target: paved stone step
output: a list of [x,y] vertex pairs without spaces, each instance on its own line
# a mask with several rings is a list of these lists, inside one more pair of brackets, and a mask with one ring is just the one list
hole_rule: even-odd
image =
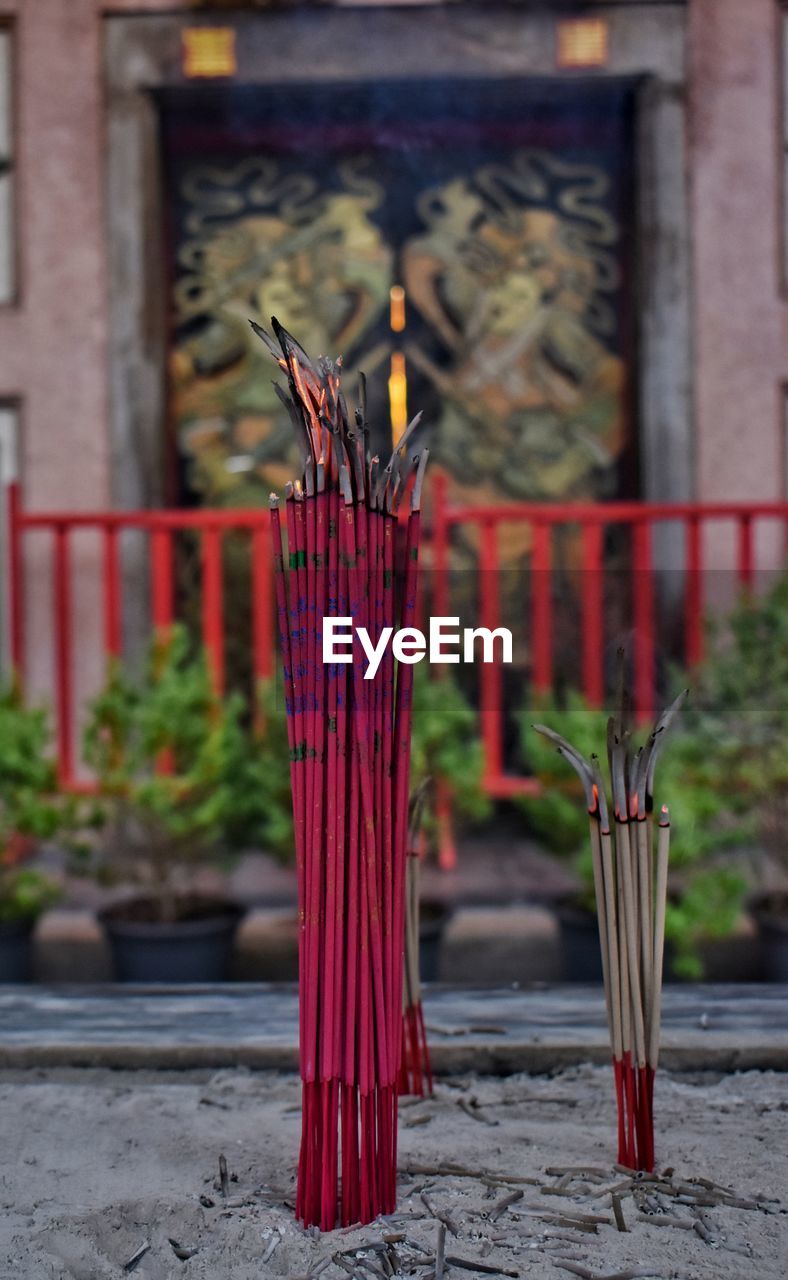
[[[297,1002],[295,986],[228,984],[220,987],[152,988],[115,987],[82,988],[0,987],[0,1067],[77,1066],[168,1068],[215,1068],[231,1065],[292,1070],[297,1066]],[[595,988],[541,986],[523,990],[435,986],[425,993],[425,1013],[436,1071],[541,1072],[584,1061],[606,1062],[609,1056],[603,994]],[[788,986],[687,986],[667,988],[664,1000],[662,1062],[677,1070],[788,1069]]]

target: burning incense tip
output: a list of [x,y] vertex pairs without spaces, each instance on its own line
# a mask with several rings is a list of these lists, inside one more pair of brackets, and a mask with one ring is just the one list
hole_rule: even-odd
[[660,813],[659,825],[664,827],[670,825],[670,820],[669,809],[667,805],[663,803]]

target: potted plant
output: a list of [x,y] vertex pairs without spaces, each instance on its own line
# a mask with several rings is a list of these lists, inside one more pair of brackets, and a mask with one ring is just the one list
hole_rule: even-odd
[[81,865],[107,883],[134,885],[135,893],[125,894],[101,913],[119,980],[142,982],[218,981],[225,977],[241,912],[238,904],[194,891],[194,873],[227,847],[238,795],[233,771],[244,750],[240,699],[223,699],[214,692],[205,656],[192,653],[187,633],[177,628],[154,639],[142,681],[136,683],[116,664],[103,691],[93,704],[85,736],[85,758],[96,773],[100,837]]
[[49,750],[50,736],[45,711],[25,707],[18,684],[11,682],[0,688],[0,982],[28,981],[32,971],[32,936],[36,920],[59,896],[59,887],[43,872],[22,864],[33,850],[36,841],[54,835],[64,819],[64,804],[58,799],[55,769]]
[[[490,800],[482,789],[483,759],[482,745],[478,735],[478,716],[456,681],[449,676],[432,678],[420,673],[414,682],[411,760],[411,787],[413,791],[424,790],[420,822],[420,836],[426,849],[454,853],[453,822],[457,818],[472,822],[482,821],[491,811]],[[420,928],[420,954],[421,976],[426,982],[437,979],[442,940],[451,912],[445,900],[425,897],[421,901]]]
[[[671,808],[671,873],[666,928],[668,969],[673,977],[698,978],[703,974],[702,947],[707,940],[728,936],[738,922],[746,883],[736,854],[744,835],[742,824],[727,812],[725,762],[718,745],[710,737],[695,691],[702,677],[696,672],[692,680],[692,695],[659,762],[659,790]],[[533,832],[559,857],[570,859],[579,879],[577,889],[556,904],[565,977],[569,982],[601,981],[602,973],[595,917],[592,862],[587,847],[587,818],[577,778],[562,762],[549,742],[532,731],[533,720],[543,720],[587,756],[605,751],[607,712],[589,707],[580,694],[569,690],[560,702],[553,698],[522,714],[520,725],[524,753],[541,786],[538,794],[519,798]]]

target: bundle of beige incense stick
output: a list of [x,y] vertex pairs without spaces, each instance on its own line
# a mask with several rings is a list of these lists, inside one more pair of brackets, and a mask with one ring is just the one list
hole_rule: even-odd
[[603,976],[613,1060],[618,1117],[618,1160],[631,1169],[654,1170],[653,1095],[659,1048],[670,827],[668,805],[661,805],[656,825],[654,817],[654,781],[657,756],[688,692],[684,690],[658,719],[646,743],[635,751],[630,728],[630,699],[624,681],[624,651],[619,651],[619,676],[616,712],[607,725],[607,756],[614,823],[611,828],[609,799],[596,754],[588,762],[577,749],[543,724],[532,727],[555,743],[558,751],[576,771],[582,783],[588,810]]

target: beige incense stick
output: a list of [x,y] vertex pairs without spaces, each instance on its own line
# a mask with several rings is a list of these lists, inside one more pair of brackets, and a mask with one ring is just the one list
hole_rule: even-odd
[[409,855],[406,860],[405,916],[404,972],[402,1005],[403,1011],[408,1009],[412,1003],[412,948],[413,926],[412,899],[412,859]]
[[417,854],[408,858],[410,874],[410,903],[411,925],[410,938],[411,1004],[417,1004],[421,998],[419,954],[420,878],[420,859]]
[[601,830],[601,845],[608,938],[607,943],[609,962],[611,997],[613,1041],[613,1052],[615,1060],[620,1060],[624,1050],[622,1023],[622,977],[618,945],[617,900],[611,832],[609,828]]
[[603,981],[609,1030],[613,1039],[613,999],[611,990],[609,936],[601,846],[601,830],[598,814],[589,814],[593,871],[603,976]]
[[618,928],[616,942],[619,960],[620,978],[622,1043],[624,1052],[632,1052],[632,1003],[630,995],[630,985],[627,934],[625,924],[626,913],[619,833],[619,823],[614,826],[615,836],[611,835],[614,864],[616,872],[617,922]]
[[658,830],[657,866],[655,900],[653,978],[650,1011],[650,1025],[648,1063],[655,1071],[658,1065],[661,1010],[662,972],[664,956],[664,940],[670,835],[670,822],[668,806],[662,805]]
[[637,826],[639,855],[645,875],[647,893],[645,918],[647,946],[645,970],[648,975],[648,984],[646,996],[646,1010],[650,1011],[651,995],[653,991],[654,904],[654,868],[652,826],[648,819],[647,793],[646,788],[652,738],[642,752],[638,780],[636,801],[637,805]]
[[645,1065],[645,1035],[641,987],[639,973],[639,952],[637,930],[637,903],[633,880],[633,863],[628,822],[628,803],[626,769],[626,743],[614,736],[611,751],[611,771],[616,829],[617,867],[623,887],[623,921],[627,953],[628,983],[631,999],[625,1002],[631,1005],[637,1066]]
[[628,967],[628,975],[634,1030],[634,1041],[637,1066],[644,1066],[646,1061],[645,1031],[639,965],[639,951],[637,938],[636,907],[632,873],[632,855],[629,830],[627,822],[617,818],[616,829],[616,838],[619,855],[618,863],[623,884],[624,922]]
[[649,855],[647,844],[647,825],[645,820],[637,819],[634,824],[634,842],[636,849],[636,857],[639,867],[639,916],[639,928],[641,947],[641,968],[643,980],[643,1000],[646,1013],[650,1009],[653,984],[653,930],[652,903],[653,893],[650,882]]
[[597,756],[592,754],[591,765],[599,817],[599,831],[606,932],[606,947],[609,977],[613,1056],[620,1061],[623,1051],[622,1024],[622,991],[618,944],[618,914],[613,852],[606,795]]

